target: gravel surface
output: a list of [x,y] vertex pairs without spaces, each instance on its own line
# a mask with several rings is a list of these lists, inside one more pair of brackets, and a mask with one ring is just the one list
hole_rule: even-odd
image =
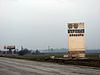
[[0,75],[100,75],[100,69],[98,68],[89,67],[83,66],[67,65],[62,65],[50,63],[42,62],[31,61],[18,59],[13,59],[0,57]]

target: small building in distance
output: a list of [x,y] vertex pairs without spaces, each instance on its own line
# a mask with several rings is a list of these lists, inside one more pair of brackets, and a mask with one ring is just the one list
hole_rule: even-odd
[[85,34],[84,23],[68,23],[68,53],[69,57],[76,58],[84,58],[85,56]]

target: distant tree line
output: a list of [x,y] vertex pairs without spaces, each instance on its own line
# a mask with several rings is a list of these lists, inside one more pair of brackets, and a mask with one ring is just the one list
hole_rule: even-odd
[[38,49],[34,50],[30,50],[26,48],[19,51],[17,50],[16,49],[10,52],[11,51],[1,51],[0,49],[0,54],[16,54],[20,55],[33,54],[40,54],[40,51]]
[[37,49],[36,51],[30,50],[29,51],[26,47],[25,49],[19,51],[18,54],[18,55],[22,55],[31,54],[40,54],[40,51]]

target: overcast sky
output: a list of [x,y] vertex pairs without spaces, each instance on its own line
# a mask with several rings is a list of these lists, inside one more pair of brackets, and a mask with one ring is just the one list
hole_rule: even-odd
[[21,47],[21,44],[24,48],[35,49],[45,49],[49,46],[53,48],[68,48],[67,45],[68,41],[67,28],[67,23],[70,22],[83,22],[85,23],[86,35],[86,49],[100,49],[100,0],[0,0],[0,49],[3,49],[3,46],[6,45],[16,45],[17,49]]

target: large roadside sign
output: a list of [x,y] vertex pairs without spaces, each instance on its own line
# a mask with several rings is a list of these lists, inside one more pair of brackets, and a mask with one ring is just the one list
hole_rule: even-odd
[[15,46],[4,46],[4,49],[15,49]]

